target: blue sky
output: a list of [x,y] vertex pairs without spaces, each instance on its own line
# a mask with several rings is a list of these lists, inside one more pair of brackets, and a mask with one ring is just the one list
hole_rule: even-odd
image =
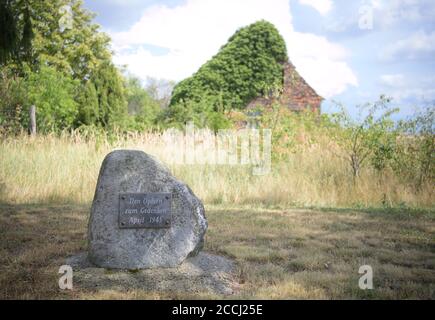
[[326,113],[332,110],[333,100],[343,102],[353,111],[355,105],[374,100],[382,93],[393,97],[393,105],[401,108],[400,117],[412,114],[418,106],[426,106],[435,100],[435,0],[367,0],[363,1],[335,0],[162,0],[85,0],[85,6],[97,14],[96,20],[113,39],[114,60],[116,64],[128,65],[129,71],[145,80],[150,77],[179,81],[193,73],[219,49],[236,29],[263,18],[274,23],[286,41],[290,58],[300,73],[326,100],[322,107]]

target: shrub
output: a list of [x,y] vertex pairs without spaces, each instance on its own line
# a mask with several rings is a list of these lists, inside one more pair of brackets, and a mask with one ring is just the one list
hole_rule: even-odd
[[400,137],[397,149],[393,159],[393,168],[395,172],[409,183],[414,184],[417,189],[421,189],[424,184],[433,185],[435,178],[435,112],[433,107],[429,107],[416,114],[413,118],[406,120],[400,122],[399,127],[403,133]]
[[[78,87],[78,82],[56,71],[54,68],[43,66],[39,71],[30,73],[28,77],[24,82],[24,86],[27,93],[27,102],[25,108],[29,108],[30,105],[35,105],[37,113],[37,127],[40,132],[47,133],[54,131],[59,131],[65,129],[72,128],[78,114],[78,105],[74,99],[75,94]],[[26,112],[22,119],[24,127],[28,122],[28,117]]]
[[191,121],[198,127],[202,128],[207,127],[214,131],[230,127],[230,121],[218,106],[217,108],[218,102],[215,97],[208,96],[204,96],[201,100],[197,101],[191,100],[185,101],[187,102],[182,101],[164,110],[163,111],[158,118],[158,122],[162,124],[165,127],[182,127],[187,123]]

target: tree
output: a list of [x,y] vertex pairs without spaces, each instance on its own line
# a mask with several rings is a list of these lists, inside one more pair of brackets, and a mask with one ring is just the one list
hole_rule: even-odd
[[12,60],[20,61],[22,59],[26,60],[29,58],[31,50],[31,43],[33,36],[32,22],[31,22],[29,6],[27,1],[23,1],[0,0],[0,25],[2,32],[0,32],[0,65],[5,64],[9,61]]
[[158,101],[152,98],[146,89],[142,87],[141,81],[137,78],[131,75],[129,75],[126,82],[126,91],[128,106],[128,110],[129,114],[135,118],[137,122],[142,123],[145,127],[150,127],[154,125],[157,115],[160,111],[160,106]]
[[172,92],[176,83],[173,81],[162,79],[156,79],[151,77],[147,79],[145,89],[149,95],[153,100],[158,102],[161,108],[163,109],[168,107],[171,99]]
[[23,85],[23,79],[9,76],[7,70],[1,70],[0,73],[0,135],[7,134],[7,135],[20,133],[23,113],[23,108],[26,103],[26,99],[25,96],[26,92]]
[[[21,78],[30,82],[39,76],[46,75],[48,70],[42,70],[47,67],[61,78],[73,80],[82,89],[74,91],[67,90],[72,96],[66,100],[73,99],[78,106],[73,126],[88,125],[93,124],[106,127],[112,124],[121,125],[127,112],[127,106],[124,87],[124,80],[112,62],[112,55],[109,47],[110,41],[108,36],[99,31],[99,26],[92,22],[94,15],[82,7],[84,1],[78,0],[54,0],[50,1],[30,0],[20,0],[14,1],[0,0],[1,7],[0,22],[8,32],[1,35],[0,58],[8,58],[13,52],[17,58],[5,62],[3,76],[9,79]],[[2,106],[0,114],[7,110],[13,110],[12,106]],[[62,123],[53,127],[64,127],[66,123]],[[43,98],[48,96],[41,96],[39,102],[44,103]],[[28,108],[30,102],[26,101],[24,108]],[[9,51],[3,50],[7,43]],[[56,82],[56,78],[52,77],[50,79]],[[56,87],[55,83],[49,85]]]
[[170,104],[170,108],[181,102],[186,103],[190,101],[198,102],[207,97],[220,97],[215,103],[215,109],[222,105],[224,110],[235,108],[244,108],[249,101],[256,97],[266,94],[267,89],[271,86],[282,86],[283,78],[283,68],[282,63],[288,60],[285,42],[277,30],[270,22],[260,21],[246,27],[239,29],[210,61],[206,62],[193,76],[182,81],[175,86]]
[[[27,102],[37,106],[37,126],[42,133],[54,132],[73,127],[76,118],[78,113],[78,106],[74,98],[78,85],[78,81],[63,75],[57,71],[52,67],[47,67],[43,66],[38,72],[31,73],[24,84],[25,90],[27,94]],[[23,119],[23,125],[26,126],[28,122],[27,113],[24,114],[26,115]]]
[[[82,7],[83,1],[56,0],[48,2],[43,2],[35,0],[29,0],[32,4],[34,19],[35,38],[34,43],[34,53],[37,65],[51,65],[66,76],[71,75],[73,79],[80,81],[85,90],[83,94],[78,96],[79,110],[77,124],[92,124],[105,127],[114,124],[121,125],[127,113],[127,106],[122,76],[111,61],[112,56],[109,48],[110,40],[108,36],[98,31],[100,27],[92,22],[94,15]],[[65,6],[71,11],[69,16],[65,17],[68,11]],[[67,24],[67,19],[73,19]]]
[[[340,112],[333,114],[331,118],[339,125],[335,131],[335,137],[337,142],[342,146],[345,153],[345,158],[350,166],[354,182],[359,177],[361,169],[370,161],[378,166],[377,169],[382,169],[386,160],[390,157],[391,153],[390,146],[385,143],[391,143],[395,141],[394,123],[390,118],[392,114],[398,111],[398,109],[392,109],[388,107],[391,99],[381,95],[379,100],[373,103],[368,103],[360,107],[360,119],[354,120],[341,104],[337,104],[340,109]],[[365,111],[366,115],[362,115]]]
[[97,123],[99,118],[99,103],[97,91],[95,86],[92,81],[88,81],[85,83],[80,85],[80,88],[76,100],[79,105],[79,109],[78,116],[76,120],[76,126],[87,125],[93,125]]
[[107,128],[112,125],[121,126],[127,115],[127,104],[123,80],[118,70],[111,62],[102,62],[97,68],[90,80],[95,86],[96,92],[98,99],[98,111],[97,124]]
[[79,0],[54,0],[50,1],[28,0],[31,9],[30,13],[33,23],[34,40],[32,44],[33,48],[33,59],[31,67],[34,71],[42,64],[53,66],[59,71],[73,76],[73,78],[82,81],[88,80],[101,62],[106,61],[111,61],[111,53],[109,48],[110,42],[110,38],[99,30],[100,27],[92,22],[94,15],[83,8],[83,1]]

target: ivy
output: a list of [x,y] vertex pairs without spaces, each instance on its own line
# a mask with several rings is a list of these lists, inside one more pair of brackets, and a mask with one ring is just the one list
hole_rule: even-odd
[[274,25],[263,20],[238,30],[211,60],[207,62],[192,76],[180,82],[174,89],[171,101],[170,107],[191,101],[199,102],[209,97],[214,97],[216,101],[214,107],[216,112],[220,108],[224,110],[235,109],[243,109],[252,99],[265,94],[273,86],[282,86],[282,74],[283,70],[282,63],[288,60],[285,42]]

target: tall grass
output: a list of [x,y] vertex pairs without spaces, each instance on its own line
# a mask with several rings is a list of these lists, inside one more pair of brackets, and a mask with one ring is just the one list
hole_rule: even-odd
[[190,165],[170,164],[175,150],[169,148],[162,134],[152,133],[131,134],[127,137],[121,136],[113,138],[87,137],[74,133],[70,134],[41,136],[33,138],[25,136],[4,139],[0,144],[0,201],[11,203],[75,203],[86,204],[92,201],[100,165],[106,154],[115,149],[124,148],[142,150],[157,157],[168,166],[174,175],[188,184],[192,189],[206,204],[239,204],[279,206],[340,206],[393,206],[432,207],[434,203],[432,197],[433,188],[429,184],[417,191],[412,186],[402,183],[393,173],[385,172],[381,177],[371,170],[365,169],[355,184],[345,162],[340,158],[327,141],[304,145],[286,159],[272,163],[272,173],[262,176],[254,176],[249,166],[213,165]]

